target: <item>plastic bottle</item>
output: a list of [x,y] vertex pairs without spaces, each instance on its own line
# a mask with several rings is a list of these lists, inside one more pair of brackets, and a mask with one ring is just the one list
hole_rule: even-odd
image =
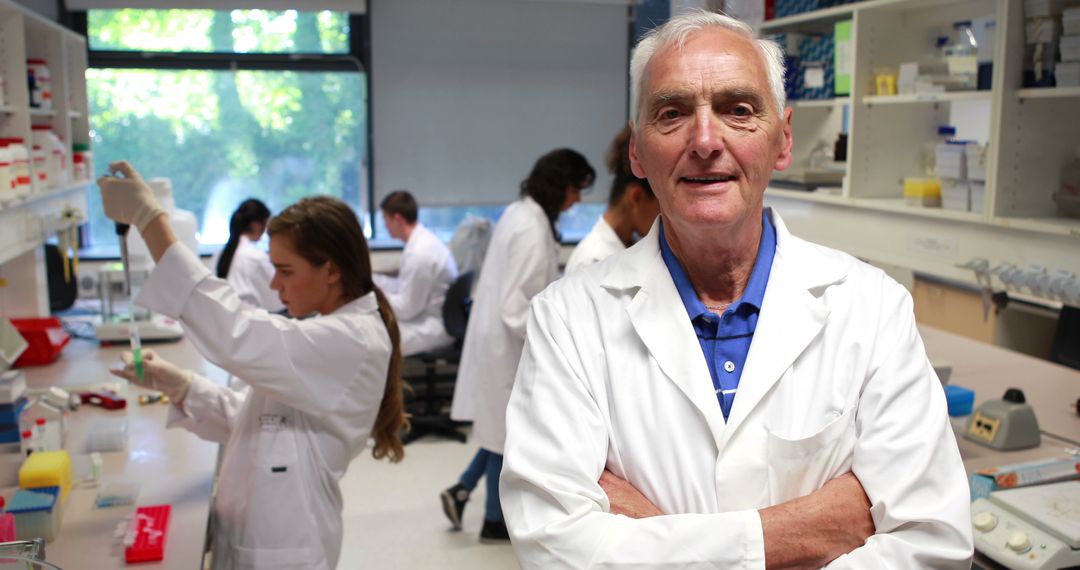
[[9,201],[15,198],[15,187],[12,177],[13,168],[12,161],[12,155],[6,139],[0,139],[0,203]]
[[21,441],[23,453],[28,456],[35,451],[35,443],[33,436],[33,432],[30,430],[23,430],[21,433]]
[[26,59],[29,85],[31,89],[30,98],[30,106],[43,109],[52,109],[52,103],[51,76],[46,60],[42,59]]
[[954,32],[949,42],[944,46],[942,51],[947,64],[950,76],[957,78],[964,89],[973,89],[977,88],[978,66],[978,45],[971,27],[971,21],[958,21],[953,24]]
[[75,178],[82,180],[91,180],[94,178],[93,155],[89,144],[81,143],[76,143],[72,145],[73,157],[73,162],[83,162],[85,169],[85,175],[80,178],[77,174]]
[[30,166],[30,156],[29,151],[21,138],[8,138],[8,147],[12,154],[12,166],[13,176],[16,180],[15,189],[17,197],[23,197],[30,193],[32,185]]
[[36,147],[40,146],[46,154],[46,167],[49,187],[57,187],[67,182],[67,147],[51,129],[49,125],[37,125],[32,127],[33,143]]
[[1062,171],[1060,192],[1065,195],[1080,197],[1080,147],[1077,147],[1072,160],[1066,163]]
[[41,147],[36,145],[32,147],[31,153],[33,184],[33,192],[39,193],[44,191],[50,187],[49,172],[47,166],[47,152]]
[[35,420],[33,440],[35,444],[35,451],[46,451],[47,426],[47,422],[46,418],[40,417]]

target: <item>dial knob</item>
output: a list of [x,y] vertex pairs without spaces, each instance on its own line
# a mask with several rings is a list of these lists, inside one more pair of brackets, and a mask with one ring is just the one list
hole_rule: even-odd
[[1018,553],[1022,553],[1028,551],[1031,546],[1030,540],[1027,534],[1023,532],[1014,532],[1009,537],[1007,541],[1007,546],[1012,550]]
[[973,519],[973,524],[976,529],[981,532],[988,532],[992,530],[997,526],[998,520],[996,516],[992,513],[984,511],[976,514]]

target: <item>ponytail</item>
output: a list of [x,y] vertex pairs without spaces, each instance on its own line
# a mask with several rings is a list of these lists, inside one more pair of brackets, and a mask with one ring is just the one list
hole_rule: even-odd
[[401,375],[402,360],[400,344],[400,334],[395,316],[384,293],[376,286],[372,286],[378,303],[378,310],[389,333],[392,349],[384,393],[372,432],[375,442],[373,453],[375,459],[387,458],[392,462],[399,462],[404,456],[403,444],[400,438],[401,433],[410,429],[409,417],[404,408],[404,392],[406,387]]
[[216,272],[217,278],[226,279],[239,243],[241,235],[247,231],[253,222],[258,222],[265,225],[270,217],[270,211],[264,203],[256,199],[247,199],[239,205],[230,217],[229,238],[217,263]]

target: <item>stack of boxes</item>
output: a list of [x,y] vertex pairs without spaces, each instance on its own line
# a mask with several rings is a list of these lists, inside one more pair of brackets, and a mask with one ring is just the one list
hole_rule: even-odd
[[936,173],[941,179],[941,206],[946,209],[962,211],[982,212],[985,199],[985,180],[986,176],[985,159],[985,147],[970,141],[949,141],[937,144],[936,161]]
[[1062,87],[1080,87],[1080,7],[1064,9],[1062,16],[1062,36],[1060,46],[1061,61],[1055,65],[1055,75],[1057,86]]
[[793,33],[775,34],[768,37],[777,42],[784,51],[787,71],[785,78],[786,97],[790,100],[817,99],[828,99],[834,97],[834,40],[832,35],[812,35]]
[[1080,0],[1024,0],[1026,46],[1023,70],[1023,87],[1080,86]]
[[61,523],[62,508],[73,484],[72,465],[69,454],[65,450],[55,451],[35,452],[27,458],[18,475],[20,488],[16,493],[8,510],[15,515],[16,527],[18,538],[22,540],[31,540],[39,537],[51,542],[58,533]]
[[840,5],[853,3],[858,0],[775,0],[775,17],[779,18],[816,10]]

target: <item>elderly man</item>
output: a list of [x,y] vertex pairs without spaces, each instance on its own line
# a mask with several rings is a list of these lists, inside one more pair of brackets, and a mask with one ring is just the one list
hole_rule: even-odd
[[719,14],[695,13],[674,18],[641,41],[631,61],[631,160],[636,176],[647,177],[660,201],[661,218],[636,246],[556,282],[533,300],[526,343],[508,410],[502,500],[514,547],[524,568],[648,567],[711,568],[746,567],[967,568],[973,551],[965,474],[947,417],[943,391],[925,355],[907,292],[883,273],[851,257],[792,237],[775,211],[763,210],[763,194],[772,171],[791,164],[791,112],[784,109],[782,53],[774,43],[755,39],[748,26]]
[[387,195],[379,206],[389,235],[405,242],[396,278],[380,274],[373,274],[374,281],[385,293],[398,321],[401,334],[403,356],[409,356],[448,345],[454,341],[445,329],[442,316],[442,307],[447,291],[458,275],[457,267],[449,249],[438,237],[418,221],[418,205],[414,197],[406,190],[397,190]]

